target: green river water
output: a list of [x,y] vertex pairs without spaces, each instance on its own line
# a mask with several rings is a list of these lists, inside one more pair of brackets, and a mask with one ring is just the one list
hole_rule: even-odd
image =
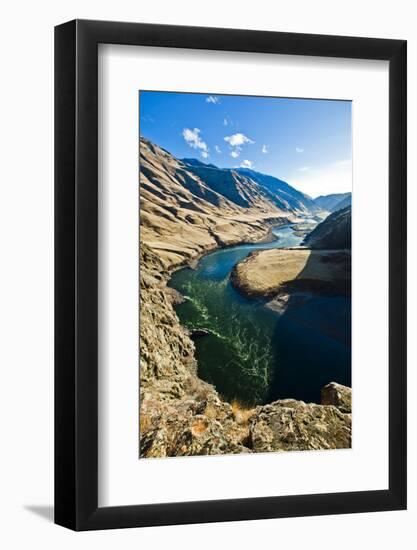
[[264,300],[247,299],[234,289],[230,282],[230,273],[234,265],[255,249],[278,248],[300,245],[301,238],[294,235],[291,225],[277,227],[272,231],[277,238],[274,242],[236,246],[215,251],[203,257],[195,269],[185,268],[174,273],[169,285],[182,293],[187,300],[175,308],[182,324],[190,329],[201,328],[210,330],[210,335],[195,339],[199,377],[213,384],[221,395],[228,400],[236,399],[247,405],[267,403],[280,398],[293,398],[311,402],[320,402],[320,389],[331,380],[350,386],[351,380],[350,316],[351,312],[350,296],[315,296],[300,304],[290,304],[285,313],[279,314],[266,307]]

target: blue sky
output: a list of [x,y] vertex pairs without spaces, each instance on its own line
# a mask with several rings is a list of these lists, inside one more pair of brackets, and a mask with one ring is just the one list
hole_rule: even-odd
[[140,91],[140,130],[141,134],[179,158],[192,157],[217,166],[230,168],[244,166],[283,179],[298,189],[314,197],[323,194],[351,191],[351,102],[345,101],[277,98],[263,97]]

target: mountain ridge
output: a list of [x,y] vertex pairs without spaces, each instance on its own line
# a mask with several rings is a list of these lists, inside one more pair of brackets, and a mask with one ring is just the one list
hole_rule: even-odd
[[261,197],[253,195],[251,207],[245,208],[230,199],[237,198],[243,202],[244,195],[239,195],[234,175],[226,174],[229,182],[235,183],[232,187],[233,193],[228,193],[229,197],[218,192],[216,186],[212,187],[187,164],[176,158],[168,152],[146,139],[140,138],[140,241],[150,247],[163,262],[167,270],[187,263],[216,248],[244,242],[252,242],[266,237],[272,225],[283,224],[293,214],[264,201]]
[[296,189],[288,183],[274,176],[258,172],[251,169],[243,168],[238,168],[237,172],[248,176],[258,183],[266,187],[272,194],[278,194],[288,207],[314,214],[321,210],[310,196]]
[[335,212],[333,211],[339,210],[348,206],[351,204],[351,192],[344,193],[337,193],[325,195],[321,195],[313,200],[319,207],[330,212]]
[[140,222],[141,240],[153,249],[169,267],[182,265],[217,247],[259,240],[267,236],[272,226],[295,221],[300,216],[310,215],[320,210],[312,199],[277,178],[244,169],[224,169],[193,159],[178,159],[166,150],[142,137],[140,141]]

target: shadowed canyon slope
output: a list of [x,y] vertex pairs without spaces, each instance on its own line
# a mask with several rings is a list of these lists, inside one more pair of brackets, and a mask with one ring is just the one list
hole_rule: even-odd
[[306,237],[304,240],[304,244],[315,249],[351,249],[351,207],[349,206],[343,209],[335,211],[330,215],[311,232]]

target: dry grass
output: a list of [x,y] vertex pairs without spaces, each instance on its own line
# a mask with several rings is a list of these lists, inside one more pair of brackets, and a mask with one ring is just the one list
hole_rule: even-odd
[[233,414],[237,423],[240,425],[246,425],[254,413],[255,409],[246,406],[238,401],[239,400],[234,399],[231,404]]
[[209,403],[206,407],[204,413],[208,418],[212,420],[216,420],[218,416],[218,412],[216,408],[212,405]]
[[150,416],[142,412],[141,411],[139,418],[139,425],[140,433],[141,435],[148,431],[150,429],[151,425],[151,421]]
[[200,400],[206,400],[213,391],[213,387],[210,385],[202,381],[195,376],[189,376],[185,384],[185,388],[187,393],[190,397],[197,398]]
[[191,431],[194,436],[198,436],[205,432],[207,428],[207,425],[205,421],[201,419],[198,419],[193,423],[191,427]]

